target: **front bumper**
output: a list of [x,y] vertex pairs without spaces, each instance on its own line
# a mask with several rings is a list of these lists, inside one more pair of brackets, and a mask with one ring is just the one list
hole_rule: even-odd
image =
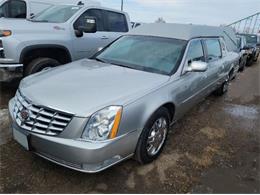
[[[13,99],[9,103],[9,110],[12,123],[12,128],[28,137],[29,150],[46,159],[60,165],[79,171],[89,173],[94,173],[99,172],[120,162],[124,160],[133,156],[138,139],[139,135],[138,131],[134,131],[132,132],[112,140],[101,142],[89,142],[83,141],[76,139],[67,138],[63,138],[56,136],[49,136],[35,133],[27,131],[23,129],[18,126],[13,118],[12,112],[13,108]],[[73,129],[66,129],[63,131],[73,131]]]
[[23,64],[1,64],[0,62],[0,82],[7,82],[13,79],[18,77],[22,77],[23,73]]

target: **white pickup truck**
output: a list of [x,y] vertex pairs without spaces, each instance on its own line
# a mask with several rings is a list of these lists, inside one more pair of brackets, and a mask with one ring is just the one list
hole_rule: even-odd
[[[25,19],[25,18],[29,19],[54,5],[63,4],[72,4],[76,5],[80,2],[84,3],[88,0],[83,0],[82,1],[78,0],[0,0],[0,18],[14,18]],[[101,5],[97,2],[96,3],[97,5]],[[88,1],[88,3],[90,2],[89,0]]]
[[[14,77],[19,76],[26,76],[48,68],[64,64],[84,58],[89,58],[102,48],[109,44],[131,29],[130,20],[127,13],[116,10],[105,8],[94,4],[88,3],[83,5],[56,5],[44,11],[40,14],[31,19],[21,20],[5,18],[0,20],[0,81],[8,81]],[[95,21],[95,30],[90,32],[89,29]]]

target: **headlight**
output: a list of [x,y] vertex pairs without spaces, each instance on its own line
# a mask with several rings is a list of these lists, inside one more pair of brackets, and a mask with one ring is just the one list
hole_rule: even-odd
[[103,141],[108,139],[112,139],[116,137],[119,126],[120,120],[121,120],[122,108],[121,106],[110,106],[99,111],[92,115],[88,122],[88,123],[82,135],[82,139],[96,141]]
[[11,34],[13,33],[9,30],[0,30],[0,37],[5,37],[13,35]]

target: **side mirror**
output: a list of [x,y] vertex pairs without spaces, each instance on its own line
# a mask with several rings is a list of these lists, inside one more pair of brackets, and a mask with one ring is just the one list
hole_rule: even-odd
[[209,65],[205,62],[199,61],[194,61],[190,63],[187,69],[187,72],[205,72],[207,70],[208,66]]
[[96,19],[93,17],[85,17],[84,26],[79,26],[79,30],[83,31],[85,33],[96,33],[97,31]]
[[30,19],[33,19],[35,16],[35,14],[33,13],[30,14]]

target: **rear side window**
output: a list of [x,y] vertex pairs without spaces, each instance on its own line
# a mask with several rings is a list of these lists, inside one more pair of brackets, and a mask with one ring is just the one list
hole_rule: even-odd
[[106,13],[106,23],[107,31],[114,32],[128,32],[128,27],[126,18],[124,14],[114,12],[110,11],[105,11]]
[[206,41],[205,39],[205,44],[207,49],[208,59],[209,60],[215,60],[221,58],[222,56],[221,48],[220,43],[218,39],[207,39]]
[[104,24],[104,15],[102,10],[96,9],[90,9],[88,10],[80,16],[76,22],[74,24],[74,29],[78,29],[79,26],[84,26],[85,24],[86,17],[94,17],[96,19],[97,27],[97,31],[105,31]]
[[188,59],[188,63],[190,63],[194,61],[205,61],[205,58],[203,49],[202,44],[200,40],[195,40],[190,43],[190,46],[188,50],[187,59]]

